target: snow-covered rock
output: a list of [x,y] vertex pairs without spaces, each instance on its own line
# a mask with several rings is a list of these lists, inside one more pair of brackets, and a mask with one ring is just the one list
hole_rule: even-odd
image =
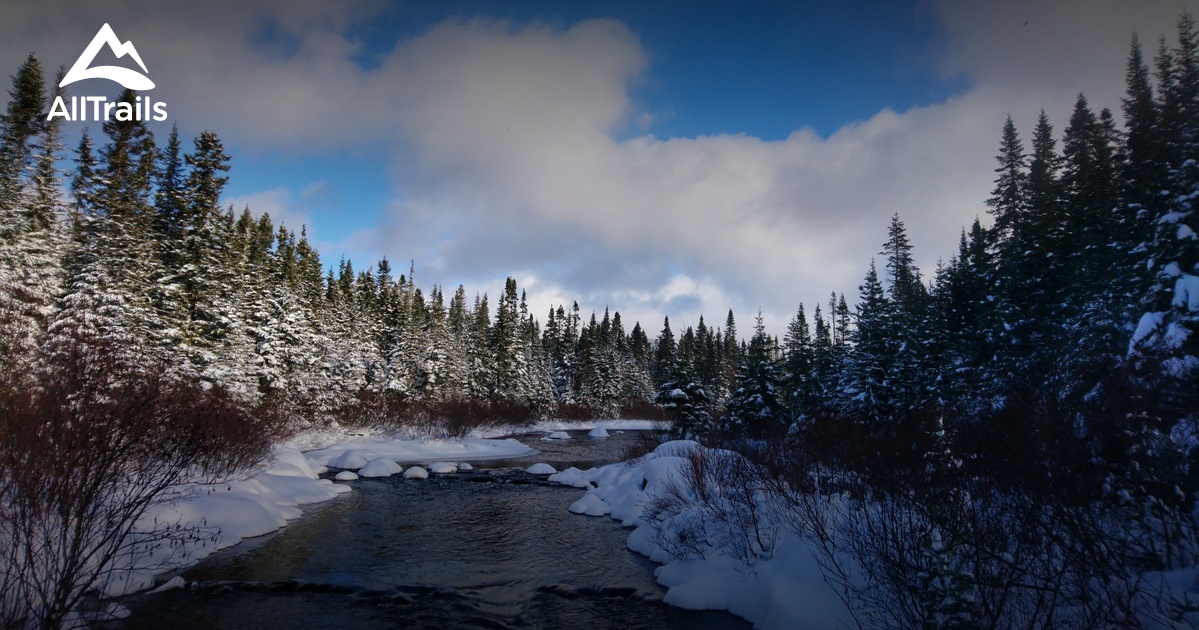
[[435,462],[429,465],[428,469],[431,473],[438,474],[450,474],[457,473],[459,468],[457,464],[450,462]]
[[590,480],[596,469],[593,468],[588,471],[582,471],[574,466],[552,475],[548,479],[548,481],[578,488],[589,489],[594,487]]
[[183,588],[186,584],[185,580],[180,576],[176,576],[149,592],[152,594]]
[[463,462],[458,464],[458,472],[467,472],[472,471],[475,469],[471,464]]
[[403,468],[389,458],[385,457],[378,457],[371,460],[357,472],[360,477],[369,478],[386,477],[403,472]]
[[339,455],[329,460],[326,464],[329,468],[335,468],[351,470],[356,470],[365,466],[371,460],[379,456],[372,451],[361,449],[351,449],[343,452]]
[[420,466],[412,466],[403,472],[403,479],[427,479],[429,475],[428,471],[424,468]]
[[570,512],[578,514],[584,514],[590,516],[602,516],[608,514],[611,510],[610,506],[592,492],[589,491],[580,499],[568,507]]
[[338,481],[353,481],[359,479],[359,475],[351,471],[346,470],[336,474],[334,479]]
[[594,438],[608,438],[609,434],[607,430],[602,426],[598,426],[590,431],[588,434],[589,437]]
[[552,440],[567,440],[572,439],[568,432],[562,431],[553,431],[545,438]]
[[525,473],[537,475],[552,475],[558,471],[551,465],[544,463],[537,463],[525,469]]

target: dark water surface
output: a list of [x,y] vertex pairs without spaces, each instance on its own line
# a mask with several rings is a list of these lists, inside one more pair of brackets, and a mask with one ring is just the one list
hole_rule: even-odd
[[728,613],[683,611],[661,604],[663,590],[653,581],[654,564],[625,548],[628,532],[613,520],[570,514],[565,508],[581,496],[581,490],[551,485],[522,471],[534,462],[547,462],[561,470],[572,465],[582,468],[618,461],[627,446],[638,439],[637,432],[612,433],[608,440],[593,440],[582,431],[572,431],[573,440],[546,442],[538,435],[516,436],[543,453],[503,461],[471,462],[479,470],[415,482],[398,477],[352,481],[353,492],[305,510],[305,515],[277,533],[248,541],[213,555],[183,574],[189,588],[152,595],[137,595],[122,601],[134,614],[106,628],[256,628],[749,628],[748,624]]

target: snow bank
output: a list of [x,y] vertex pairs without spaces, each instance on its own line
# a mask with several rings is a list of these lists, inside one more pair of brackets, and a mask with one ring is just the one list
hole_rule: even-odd
[[320,479],[301,453],[293,449],[282,447],[275,451],[272,461],[264,471],[248,479],[217,484],[190,484],[176,489],[181,499],[150,509],[134,528],[133,542],[140,541],[151,528],[169,523],[196,527],[200,535],[176,545],[165,545],[149,540],[135,567],[112,572],[98,588],[105,596],[114,597],[150,588],[157,574],[184,568],[197,562],[213,552],[239,543],[242,539],[266,534],[277,530],[301,515],[300,505],[326,501],[351,490],[348,486]]
[[[454,461],[509,458],[533,453],[536,451],[514,439],[416,439],[412,440],[392,439],[349,441],[339,442],[320,449],[307,452],[304,456],[311,467],[327,466],[332,467],[359,468],[375,457],[384,457],[401,464],[446,460]],[[362,457],[362,462],[356,466],[339,466],[334,463],[353,464],[358,462],[354,456]]]
[[[568,508],[571,513],[610,517],[633,529],[626,546],[663,565],[654,571],[658,582],[667,588],[665,603],[687,609],[719,609],[728,611],[753,623],[756,629],[824,628],[853,625],[851,616],[836,592],[826,584],[807,542],[791,532],[782,534],[771,553],[751,564],[711,546],[699,557],[679,558],[663,545],[684,528],[695,529],[698,510],[684,510],[669,519],[662,514],[650,519],[645,511],[655,497],[667,492],[694,499],[693,489],[687,486],[688,456],[701,446],[691,441],[674,441],[663,444],[642,458],[584,471],[573,467],[548,478],[554,482],[589,490]],[[700,523],[699,532],[708,526]]]

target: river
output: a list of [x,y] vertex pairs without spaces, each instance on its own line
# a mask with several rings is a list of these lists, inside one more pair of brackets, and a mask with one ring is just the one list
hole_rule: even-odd
[[281,628],[750,628],[745,622],[727,613],[685,611],[662,604],[663,589],[653,581],[653,564],[624,546],[629,531],[610,519],[570,514],[565,508],[581,496],[581,490],[554,485],[522,471],[534,462],[546,462],[561,470],[571,465],[582,468],[619,461],[626,447],[638,440],[637,432],[615,433],[605,440],[589,438],[585,431],[571,431],[572,440],[541,441],[542,434],[514,436],[542,453],[515,459],[473,463],[477,471],[415,481],[394,477],[352,481],[353,492],[306,509],[303,517],[281,530],[214,554],[182,574],[190,585],[185,589],[133,596],[122,601],[133,612],[129,618],[104,627],[136,629]]

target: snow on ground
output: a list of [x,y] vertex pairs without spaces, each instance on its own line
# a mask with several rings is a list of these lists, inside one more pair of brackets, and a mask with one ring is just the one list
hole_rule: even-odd
[[247,479],[215,484],[190,484],[174,489],[181,499],[152,508],[138,524],[137,530],[144,533],[156,525],[173,524],[198,524],[200,535],[176,545],[161,545],[149,540],[145,541],[146,552],[134,568],[113,572],[99,588],[105,595],[113,597],[153,587],[154,575],[190,566],[215,551],[237,544],[244,538],[259,536],[275,531],[301,515],[300,505],[325,501],[350,490],[348,486],[321,479],[302,454],[293,449],[280,446],[266,470]]
[[[140,533],[138,541],[145,549],[135,568],[113,572],[98,588],[110,598],[153,587],[156,575],[188,567],[217,550],[238,544],[243,539],[272,533],[301,515],[300,505],[326,501],[351,490],[350,486],[317,477],[331,468],[341,469],[336,478],[343,481],[401,473],[400,463],[506,458],[537,452],[514,439],[400,439],[370,431],[351,431],[335,425],[326,429],[306,432],[277,448],[264,470],[248,478],[216,484],[189,484],[172,490],[180,499],[158,506],[145,515],[140,531],[167,524],[194,525],[200,534],[180,545],[160,545]],[[404,472],[404,479],[427,478],[429,472],[415,465]],[[459,469],[454,463],[443,461],[438,470]],[[302,453],[299,446],[322,446],[319,450]]]
[[582,430],[590,431],[601,427],[611,431],[642,430],[658,430],[666,428],[668,424],[658,421],[630,419],[612,419],[581,421],[554,419],[538,421],[530,425],[509,425],[485,428],[476,430],[471,433],[471,437],[499,437],[522,433],[549,433],[557,431]]
[[371,459],[384,457],[401,464],[450,460],[454,461],[509,458],[535,453],[536,451],[514,439],[461,439],[422,438],[409,440],[399,439],[379,439],[337,442],[323,448],[305,453],[305,457],[310,466],[326,466],[330,468],[353,468],[353,466],[340,466],[339,463],[356,464],[358,459],[347,457],[352,453],[363,458],[361,466]]
[[591,516],[607,515],[634,529],[627,542],[629,548],[663,565],[654,571],[658,582],[668,589],[664,602],[686,609],[724,609],[753,623],[758,629],[822,628],[854,625],[845,604],[825,581],[805,541],[795,534],[781,534],[773,553],[749,566],[743,560],[709,547],[703,556],[681,560],[667,551],[662,542],[671,539],[684,524],[678,520],[690,517],[688,511],[663,521],[645,516],[646,508],[655,496],[666,492],[689,491],[685,484],[685,467],[691,465],[686,456],[700,445],[689,441],[666,442],[642,458],[583,471],[573,467],[549,477],[550,481],[581,488],[589,488],[583,497],[568,507],[571,512]]

